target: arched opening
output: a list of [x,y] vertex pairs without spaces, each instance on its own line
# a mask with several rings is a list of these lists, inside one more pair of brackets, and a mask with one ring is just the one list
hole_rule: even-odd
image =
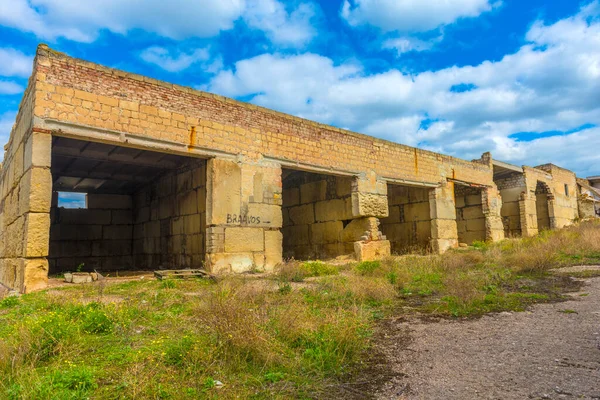
[[536,189],[535,193],[536,197],[536,207],[538,230],[539,231],[551,229],[551,224],[549,202],[552,197],[550,189],[546,183],[539,181],[537,181]]

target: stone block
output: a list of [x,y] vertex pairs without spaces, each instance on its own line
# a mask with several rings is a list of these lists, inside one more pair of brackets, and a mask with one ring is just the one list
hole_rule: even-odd
[[133,236],[133,225],[109,225],[107,226],[103,226],[103,233],[102,235],[103,239],[112,240],[131,240]]
[[263,228],[237,227],[229,227],[225,229],[225,253],[258,252],[264,251],[264,232]]
[[26,224],[23,247],[23,257],[29,258],[38,257],[44,257],[48,256],[50,235],[50,217],[49,213],[30,213],[26,215]]
[[194,189],[186,192],[181,192],[177,195],[178,207],[178,215],[189,215],[198,213],[198,202],[197,193]]
[[128,255],[132,253],[132,244],[130,240],[104,240],[100,242],[94,242],[92,245],[92,256],[98,256],[102,257],[109,256]]
[[100,240],[102,237],[102,225],[72,225],[60,224],[51,226],[51,240],[74,241],[85,241]]
[[505,202],[502,204],[501,215],[504,216],[519,216],[520,214],[519,203],[517,202]]
[[341,240],[344,242],[352,242],[359,241],[361,237],[365,235],[365,232],[369,232],[372,236],[378,232],[379,223],[377,218],[372,217],[370,218],[361,218],[352,220],[349,224],[344,227],[341,235]]
[[283,238],[284,247],[295,246],[310,245],[309,225],[293,225],[282,228]]
[[265,238],[265,270],[269,272],[274,270],[275,267],[282,262],[283,258],[283,246],[282,248],[283,240],[283,234],[278,230],[270,230],[264,232]]
[[457,229],[457,221],[453,220],[436,219],[431,221],[432,235],[432,239],[447,239],[456,240],[458,236]]
[[52,178],[50,169],[44,168],[33,167],[24,174],[20,181],[19,200],[20,215],[26,212],[33,212],[46,213],[50,211],[52,199]]
[[465,205],[468,206],[474,206],[479,205],[483,203],[482,198],[483,197],[479,194],[480,195],[467,195],[465,198]]
[[422,221],[416,223],[416,227],[417,239],[419,243],[428,243],[432,236],[431,227],[431,221]]
[[[258,203],[250,203],[248,206],[248,224],[252,225],[265,226],[275,228],[279,228],[283,226],[283,218],[281,206],[277,205]],[[257,221],[254,223],[251,221]]]
[[370,171],[370,172],[360,177],[354,179],[352,192],[367,193],[382,195],[387,197],[387,191],[388,189],[386,181],[377,178],[376,172]]
[[253,268],[254,262],[254,254],[250,252],[251,253],[238,253],[232,254],[228,253],[206,254],[207,267],[211,273],[216,274],[239,273],[249,271]]
[[126,209],[128,210],[132,208],[132,197],[128,195],[97,194],[87,194],[87,201],[88,209]]
[[133,214],[131,210],[112,210],[111,213],[111,224],[114,225],[129,225],[133,224]]
[[107,225],[111,224],[111,210],[99,210],[77,209],[68,209],[60,208],[58,214],[61,224],[82,225]]
[[170,218],[176,215],[175,209],[176,205],[174,196],[168,196],[170,197],[161,198],[159,203],[158,218],[162,220],[165,219]]
[[38,290],[45,289],[47,285],[49,265],[47,260],[43,258],[38,259],[33,259],[23,260],[24,267],[23,280],[23,292],[28,293]]
[[319,201],[326,200],[327,194],[327,180],[320,180],[322,181],[311,182],[304,184],[300,186],[300,198],[301,204],[313,203]]
[[227,215],[240,215],[241,203],[241,169],[239,165],[231,160],[215,159],[208,160],[207,169],[207,203],[206,216],[208,225],[220,225],[227,224]]
[[486,228],[486,222],[485,218],[479,218],[477,219],[471,219],[466,221],[466,230],[469,231],[481,232],[481,231],[485,232]]
[[191,215],[183,217],[184,224],[184,228],[182,233],[187,234],[198,234],[202,232],[201,223],[201,214],[194,214],[196,215]]
[[404,220],[408,222],[409,221],[426,221],[430,220],[430,206],[429,202],[422,202],[420,203],[414,203],[408,204],[404,206]]
[[315,220],[318,222],[335,221],[339,221],[351,219],[353,218],[352,212],[351,203],[343,199],[336,199],[332,200],[328,200],[315,203]]
[[290,221],[295,225],[311,224],[315,222],[314,204],[307,204],[299,206],[293,207],[288,209]]
[[354,243],[355,256],[359,262],[366,261],[372,261],[381,259],[390,255],[391,251],[390,242],[387,240],[383,240],[379,241],[375,241],[365,242],[358,241]]
[[352,191],[352,179],[347,177],[336,177],[336,193],[337,197],[346,197],[351,195]]
[[300,189],[296,187],[292,188],[286,189],[284,189],[282,194],[283,198],[283,206],[286,207],[294,206],[300,204]]
[[51,168],[51,162],[52,135],[46,133],[32,132],[25,144],[23,169],[26,170],[33,166],[36,167]]
[[378,217],[383,218],[388,216],[389,212],[387,195],[382,195],[370,193],[353,192],[352,195],[352,211],[354,217]]
[[468,206],[462,209],[462,215],[465,220],[481,218],[485,217],[484,216],[483,211],[481,205],[477,205],[473,206]]
[[341,234],[344,229],[342,221],[330,221],[332,222],[317,223],[310,225],[310,243],[314,245],[318,244],[338,243],[341,239]]

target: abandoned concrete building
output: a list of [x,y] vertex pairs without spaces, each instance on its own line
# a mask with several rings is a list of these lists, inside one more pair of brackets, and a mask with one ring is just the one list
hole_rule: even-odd
[[[34,63],[34,68],[7,145],[1,170],[0,225],[0,283],[27,293],[46,286],[48,274],[72,270],[83,262],[87,270],[112,271],[123,269],[205,268],[214,273],[241,272],[256,268],[270,271],[285,258],[310,259],[352,255],[360,261],[419,249],[440,252],[476,241],[497,241],[506,237],[533,236],[541,229],[563,228],[579,218],[593,216],[599,200],[595,184],[553,164],[534,167],[519,167],[494,160],[489,153],[471,162],[335,128],[223,97],[78,60],[40,45]],[[74,209],[60,207],[58,192],[86,193],[85,207]]]

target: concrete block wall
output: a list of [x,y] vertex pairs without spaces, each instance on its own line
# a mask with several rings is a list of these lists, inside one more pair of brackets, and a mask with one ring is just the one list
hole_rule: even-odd
[[110,271],[130,269],[134,267],[132,250],[133,242],[133,219],[132,196],[127,195],[87,194],[87,208],[73,209],[58,207],[57,200],[57,193],[54,194],[51,214],[49,264],[51,273],[57,273],[69,271],[76,271],[80,264],[84,264],[83,271]]
[[282,210],[283,216],[283,258],[307,259],[328,258],[354,253],[354,243],[363,235],[364,230],[358,234],[358,238],[351,234],[351,229],[344,231],[354,217],[352,211],[352,177],[329,176],[304,172],[294,171],[290,177],[284,181]]
[[471,244],[475,241],[483,241],[487,240],[486,233],[486,216],[484,215],[482,189],[480,188],[468,187],[456,184],[455,189],[456,218],[457,224],[458,240],[460,243]]
[[381,219],[381,230],[391,244],[391,252],[400,254],[417,249],[429,249],[432,236],[430,201],[430,193],[433,189],[396,185],[388,185],[389,217]]
[[206,160],[191,160],[184,166],[158,178],[156,182],[137,191],[133,196],[133,250],[134,264],[137,269],[155,269],[162,268],[169,269],[202,268],[205,262],[206,218]]

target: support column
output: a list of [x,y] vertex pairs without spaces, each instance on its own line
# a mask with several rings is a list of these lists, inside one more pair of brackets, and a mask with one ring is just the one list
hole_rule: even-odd
[[501,215],[502,199],[499,191],[495,186],[491,188],[486,188],[482,190],[482,206],[485,217],[486,233],[486,240],[493,242],[499,241],[505,239],[504,228]]
[[29,131],[25,135],[13,130],[4,163],[0,180],[2,185],[2,195],[0,199],[0,267],[0,282],[7,286],[24,293],[44,288],[47,286],[50,221],[50,211],[52,196],[52,178],[50,170],[52,137],[48,134]]
[[433,252],[442,253],[449,249],[458,247],[458,235],[456,219],[456,207],[454,195],[454,182],[443,182],[441,186],[430,191],[430,212],[432,220],[431,223],[432,236],[430,245]]
[[529,191],[526,190],[521,194],[519,202],[520,218],[521,228],[523,237],[530,237],[534,236],[538,234],[537,212],[536,205],[536,199],[535,194],[533,194]]
[[561,226],[559,227],[557,222],[556,213],[556,201],[553,194],[549,193],[547,198],[548,204],[548,210],[549,218],[550,230],[554,230],[555,229],[563,227]]
[[385,237],[379,230],[379,218],[387,217],[389,213],[387,191],[387,183],[383,180],[378,178],[373,171],[355,178],[352,184],[352,212],[354,220],[345,228],[343,234],[347,237],[354,236],[354,247],[355,255],[358,261],[367,261],[380,259],[391,254],[390,242]]
[[282,224],[282,195],[281,168],[278,164],[258,161],[254,163],[215,158],[207,162],[207,216],[206,263],[209,270],[215,273],[244,272],[254,269],[270,271],[278,264],[282,262],[282,235],[280,231]]

